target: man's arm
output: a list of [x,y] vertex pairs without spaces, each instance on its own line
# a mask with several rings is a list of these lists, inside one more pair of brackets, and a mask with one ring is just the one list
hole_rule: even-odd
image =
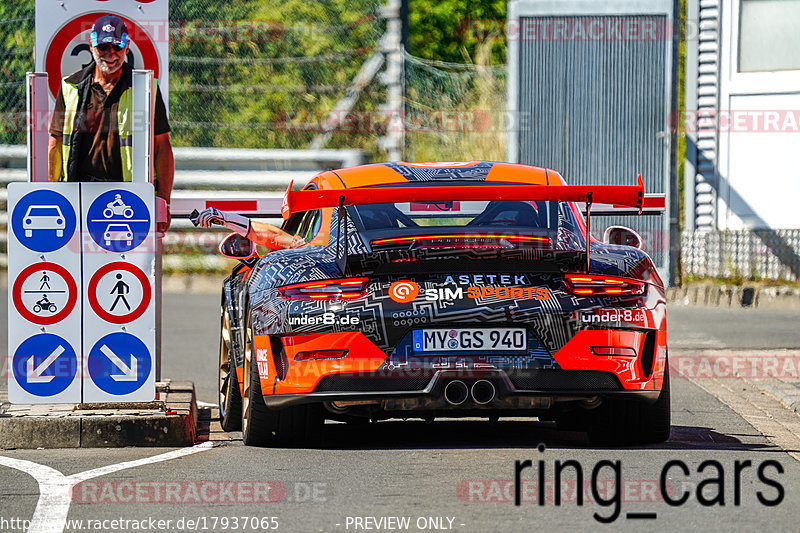
[[166,200],[167,206],[166,223],[158,224],[157,230],[163,233],[167,231],[171,222],[171,216],[169,210],[169,206],[174,179],[174,158],[168,132],[154,136],[154,168],[157,186],[156,195]]
[[295,235],[290,235],[279,228],[275,226],[262,222],[251,220],[251,228],[249,234],[245,236],[255,243],[274,250],[294,248],[307,244],[302,237]]
[[175,167],[173,154],[170,140],[169,133],[165,133],[154,136],[154,167],[158,190],[156,192],[157,196],[161,197],[168,203],[170,203],[173,184]]
[[58,181],[62,170],[62,144],[61,139],[50,135],[48,145],[48,178],[50,182],[54,182]]
[[213,225],[221,225],[249,239],[255,243],[274,250],[290,248],[296,248],[307,244],[303,238],[297,235],[290,235],[277,227],[266,223],[253,220],[239,214],[222,211],[212,207],[204,210],[198,214],[197,218],[193,220],[198,227],[209,228]]

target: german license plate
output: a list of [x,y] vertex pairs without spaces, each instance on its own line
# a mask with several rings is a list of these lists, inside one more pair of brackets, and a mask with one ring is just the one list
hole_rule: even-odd
[[525,328],[474,328],[460,329],[429,329],[413,330],[413,350],[417,352],[483,351],[527,351],[527,337]]

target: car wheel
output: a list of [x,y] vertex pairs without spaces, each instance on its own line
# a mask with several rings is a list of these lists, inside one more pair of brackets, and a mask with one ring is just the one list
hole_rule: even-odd
[[671,399],[669,369],[668,359],[665,368],[662,389],[656,402],[650,403],[620,400],[607,400],[594,411],[595,415],[590,418],[588,434],[591,444],[605,446],[650,444],[663,442],[669,439],[671,424]]
[[58,238],[63,237],[63,230],[57,230],[56,233],[56,235]]
[[219,353],[219,398],[220,422],[223,430],[228,432],[241,430],[242,416],[242,400],[237,377],[236,369],[230,348],[231,344],[231,331],[229,314],[227,308],[223,305],[221,316],[220,346]]
[[324,420],[321,403],[307,404],[276,409],[270,409],[264,403],[257,366],[254,356],[251,321],[248,315],[246,334],[246,355],[244,363],[245,373],[243,381],[247,385],[243,396],[242,411],[242,429],[244,445],[264,447],[306,447],[311,448],[320,446]]
[[25,237],[27,238],[32,237],[32,230],[25,230]]

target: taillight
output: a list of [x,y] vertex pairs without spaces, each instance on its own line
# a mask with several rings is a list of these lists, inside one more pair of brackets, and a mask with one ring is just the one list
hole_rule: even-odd
[[340,350],[321,350],[305,351],[297,353],[294,358],[295,361],[322,360],[323,359],[338,359],[342,358],[347,354],[347,350],[342,349]]
[[604,295],[639,295],[644,293],[645,289],[645,284],[639,281],[623,278],[608,276],[581,274],[568,274],[565,276],[568,289],[574,294],[579,296]]
[[550,246],[550,241],[549,237],[537,236],[511,235],[498,234],[437,234],[433,235],[422,235],[380,239],[371,241],[372,247],[377,247],[397,245],[412,245],[417,244],[426,248],[471,248],[476,247],[503,248],[508,246],[501,241],[518,246],[524,244],[531,245]]
[[594,346],[592,346],[591,350],[595,355],[602,356],[621,356],[634,357],[636,356],[636,352],[633,348],[627,347]]
[[367,294],[365,290],[369,280],[365,278],[349,278],[322,280],[289,285],[278,288],[279,293],[284,299],[295,300],[351,300],[364,297]]

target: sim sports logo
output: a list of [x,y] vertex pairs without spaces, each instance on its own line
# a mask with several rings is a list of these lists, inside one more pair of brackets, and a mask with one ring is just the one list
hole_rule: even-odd
[[548,300],[550,295],[546,288],[495,286],[444,287],[427,288],[421,290],[418,284],[410,280],[400,280],[391,284],[388,291],[391,299],[398,303],[410,303],[421,293],[425,301],[458,300],[465,297],[471,299],[482,299],[493,297],[498,299],[535,300]]
[[399,303],[408,303],[414,300],[419,295],[419,287],[415,282],[408,280],[401,280],[391,284],[389,288],[389,295],[392,300]]

